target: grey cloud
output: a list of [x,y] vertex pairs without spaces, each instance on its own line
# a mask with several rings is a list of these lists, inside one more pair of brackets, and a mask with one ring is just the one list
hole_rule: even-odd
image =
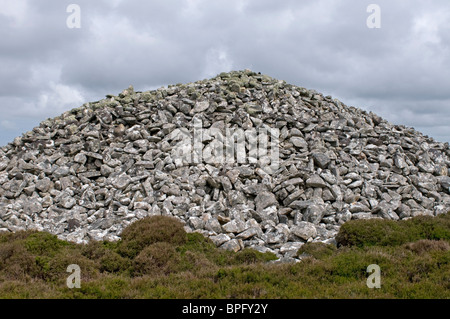
[[450,14],[447,1],[377,1],[382,10],[382,29],[368,29],[365,23],[369,14],[365,10],[372,1],[349,0],[331,1],[267,1],[210,1],[202,0],[180,1],[77,1],[82,11],[82,29],[68,29],[64,23],[68,15],[65,9],[71,1],[25,1],[28,5],[22,24],[0,14],[0,34],[1,38],[0,63],[5,66],[0,72],[1,144],[11,141],[3,133],[15,126],[17,135],[30,128],[18,120],[18,115],[35,118],[55,116],[67,109],[78,106],[84,101],[97,100],[109,93],[115,94],[131,84],[138,90],[145,90],[169,84],[190,82],[233,69],[249,68],[338,98],[347,104],[368,108],[394,122],[422,128],[441,141],[450,141],[450,131],[447,125],[450,113],[450,73]]

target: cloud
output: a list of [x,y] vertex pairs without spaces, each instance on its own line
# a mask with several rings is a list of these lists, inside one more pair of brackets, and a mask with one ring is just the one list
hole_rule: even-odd
[[202,78],[208,78],[213,77],[218,74],[222,72],[228,72],[233,70],[233,63],[230,58],[225,48],[217,48],[213,47],[208,50],[205,55],[205,63],[204,70],[202,74]]
[[9,120],[3,120],[1,121],[0,122],[0,127],[5,130],[13,130],[17,129],[17,127],[15,123]]
[[450,113],[450,11],[446,0],[424,1],[377,1],[381,8],[381,29],[369,29],[366,25],[368,1],[355,0],[317,1],[222,0],[112,1],[76,1],[81,9],[81,29],[69,29],[66,25],[68,1],[43,0],[39,1],[22,0],[10,1],[0,0],[0,36],[2,40],[0,54],[0,111],[0,145],[10,142],[12,129],[18,136],[46,117],[52,117],[86,102],[101,99],[106,94],[116,94],[130,85],[141,91],[170,84],[192,82],[226,71],[249,68],[289,82],[337,97],[347,104],[369,109],[396,123],[413,126],[442,141],[450,141],[449,119]]
[[8,19],[12,26],[17,27],[23,23],[27,14],[27,0],[18,0],[12,1],[4,0],[0,0],[0,15]]

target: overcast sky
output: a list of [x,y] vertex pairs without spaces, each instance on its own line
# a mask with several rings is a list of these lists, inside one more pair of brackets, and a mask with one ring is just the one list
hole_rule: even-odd
[[[289,1],[249,0],[178,0],[145,1],[97,0],[86,1],[38,0],[0,0],[0,146],[38,125],[42,121],[88,102],[104,98],[106,94],[117,94],[132,84],[136,90],[143,91],[177,83],[185,83],[212,77],[223,71],[250,69],[337,98],[346,104],[375,112],[392,123],[407,125],[442,142],[450,142],[450,0],[392,0],[388,1],[340,0]],[[374,12],[366,12],[369,4],[377,4],[381,10],[380,28],[368,28],[367,20]],[[66,12],[71,3],[80,7],[80,28],[68,28],[67,21],[74,12]]]

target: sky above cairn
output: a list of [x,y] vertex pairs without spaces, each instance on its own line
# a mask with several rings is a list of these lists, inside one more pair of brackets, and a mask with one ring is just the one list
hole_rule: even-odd
[[[117,94],[130,85],[140,92],[172,84],[192,82],[233,70],[250,69],[337,98],[345,104],[374,112],[392,123],[409,126],[441,142],[450,142],[450,4],[448,0],[421,1],[417,0],[371,1],[352,0],[312,1],[285,0],[281,1],[255,0],[121,1],[0,0],[0,146],[5,145],[16,137],[38,125],[42,121],[88,102],[102,99],[107,94]],[[368,10],[370,4],[376,4],[380,10],[379,21],[375,11]],[[368,28],[368,21],[377,24],[378,28]]]

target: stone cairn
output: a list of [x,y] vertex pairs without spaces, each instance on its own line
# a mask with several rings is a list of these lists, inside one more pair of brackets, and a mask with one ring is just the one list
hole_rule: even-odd
[[[199,232],[210,239],[219,247],[235,251],[248,247],[264,252],[271,251],[281,258],[292,259],[298,249],[306,242],[321,242],[332,243],[341,225],[349,220],[379,218],[399,220],[421,215],[435,216],[450,210],[449,144],[437,142],[415,130],[401,125],[393,125],[376,115],[354,107],[347,107],[337,99],[254,72],[247,70],[220,74],[214,78],[193,83],[172,85],[152,91],[136,92],[131,86],[117,96],[109,95],[100,101],[89,103],[48,120],[0,149],[0,231],[11,232],[30,229],[50,232],[65,240],[82,243],[92,240],[118,240],[121,232],[127,225],[146,216],[159,215],[173,216],[180,219],[188,232]],[[275,170],[267,170],[267,156],[231,162],[182,161],[174,151],[180,143],[178,132],[194,133],[196,120],[203,128],[199,144],[203,153],[210,152],[218,137],[208,133],[212,128],[224,134],[228,130],[277,129],[278,165]],[[250,152],[251,145],[247,142],[245,151]]]

